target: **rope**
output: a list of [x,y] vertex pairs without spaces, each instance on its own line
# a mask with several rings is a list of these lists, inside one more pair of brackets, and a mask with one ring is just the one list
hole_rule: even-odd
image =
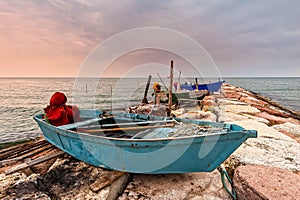
[[[222,165],[221,165],[217,168],[220,173],[221,173],[221,177],[222,183],[227,193],[235,200],[237,199],[236,194],[236,193],[233,186],[233,182],[230,178],[224,166]],[[229,182],[231,186],[231,191],[230,191],[225,182],[225,176]]]

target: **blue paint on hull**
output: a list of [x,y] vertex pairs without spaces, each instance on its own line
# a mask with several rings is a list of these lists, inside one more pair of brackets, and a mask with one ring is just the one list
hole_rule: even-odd
[[[198,90],[206,90],[210,92],[216,92],[220,90],[218,89],[220,89],[222,85],[225,81],[220,81],[211,83],[203,84],[199,84],[198,86]],[[188,84],[184,84],[179,87],[183,90],[188,90],[192,91],[196,89],[196,85],[194,84],[190,85]]]
[[[196,120],[180,119],[175,119],[180,122],[214,126],[219,127],[224,127],[228,131],[222,133],[169,138],[139,139],[112,138],[112,137],[99,136],[87,133],[76,132],[66,129],[66,126],[56,127],[46,123],[42,118],[42,114],[34,117],[42,131],[45,138],[54,145],[77,159],[95,166],[122,171],[134,173],[157,174],[183,173],[194,172],[208,172],[215,169],[227,158],[248,138],[258,137],[256,131],[252,130],[248,131],[239,126],[208,122]],[[137,115],[129,114],[120,117],[133,117],[137,118]],[[149,116],[141,116],[145,118],[149,118]]]

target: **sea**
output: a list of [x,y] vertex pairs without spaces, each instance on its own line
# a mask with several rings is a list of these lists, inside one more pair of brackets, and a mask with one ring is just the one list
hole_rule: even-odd
[[[144,96],[146,86],[147,78],[88,78],[84,79],[68,78],[0,78],[0,144],[3,143],[33,139],[41,135],[41,132],[33,119],[33,116],[43,113],[43,109],[47,106],[52,95],[57,91],[62,92],[66,95],[68,99],[67,104],[75,105],[82,109],[119,110],[140,103]],[[300,82],[300,77],[254,77],[240,78],[236,77],[232,78],[222,78],[227,83],[238,86],[250,91],[258,93],[273,100],[289,109],[300,112],[300,92],[299,88]],[[162,82],[158,79],[152,79],[147,98],[149,100],[153,98],[151,85],[155,82]],[[207,82],[217,81],[219,79],[213,78],[204,80]],[[166,78],[163,81],[167,87],[170,81]],[[191,82],[195,79],[190,79]]]

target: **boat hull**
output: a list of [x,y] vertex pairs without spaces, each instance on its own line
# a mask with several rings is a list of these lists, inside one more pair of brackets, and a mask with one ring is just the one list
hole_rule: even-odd
[[[256,131],[247,131],[240,127],[235,125],[228,125],[232,131],[228,134],[215,134],[195,136],[191,136],[171,138],[137,139],[111,138],[84,133],[80,133],[53,126],[46,123],[39,115],[34,117],[40,128],[46,140],[70,155],[78,159],[94,166],[110,169],[133,173],[154,174],[186,173],[191,172],[208,172],[215,169],[227,158],[249,137],[256,137]],[[185,123],[194,122],[198,123],[198,121],[181,119],[176,119]]]
[[[210,92],[215,92],[219,91],[221,87],[224,82],[225,81],[219,81],[217,82],[210,83],[204,84],[199,84],[198,86],[198,90],[206,90]],[[196,90],[196,86],[195,84],[191,85],[188,84],[184,84],[180,86],[181,90],[189,90],[191,91]]]

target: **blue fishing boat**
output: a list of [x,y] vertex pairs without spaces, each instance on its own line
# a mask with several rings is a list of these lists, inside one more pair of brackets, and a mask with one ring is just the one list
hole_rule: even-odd
[[80,110],[81,120],[82,121],[61,126],[54,126],[50,124],[43,118],[43,113],[34,117],[40,128],[46,140],[70,155],[82,161],[95,166],[110,169],[134,173],[157,174],[183,173],[194,172],[208,172],[214,170],[240,146],[246,139],[258,137],[256,130],[246,130],[237,125],[186,119],[123,113],[110,113],[110,116],[105,116],[103,111],[85,110]]
[[[217,81],[219,82],[215,82],[204,84],[199,84],[198,86],[198,90],[207,90],[209,92],[215,92],[219,91],[222,85],[225,81]],[[191,91],[196,90],[197,87],[196,84],[189,84],[188,83],[180,85],[180,89],[183,90],[187,90]]]

